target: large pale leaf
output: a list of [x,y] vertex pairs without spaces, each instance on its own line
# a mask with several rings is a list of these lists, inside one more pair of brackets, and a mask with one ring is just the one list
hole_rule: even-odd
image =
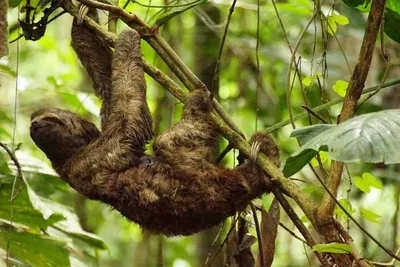
[[332,128],[333,127],[335,127],[335,125],[329,124],[316,124],[318,125],[314,125],[301,128],[297,129],[292,132],[290,137],[294,137],[300,141],[301,143],[305,143],[309,141],[321,133]]
[[317,135],[305,144],[289,157],[283,170],[285,176],[289,176],[297,172],[315,156],[319,150],[328,151],[328,157],[336,161],[347,162],[354,162],[359,161],[371,163],[382,162],[388,164],[400,163],[400,109],[392,109],[359,116],[344,122]]

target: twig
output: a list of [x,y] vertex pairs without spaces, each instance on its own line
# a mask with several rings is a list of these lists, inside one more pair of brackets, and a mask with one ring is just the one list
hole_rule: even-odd
[[293,112],[291,106],[291,84],[290,80],[291,76],[291,70],[293,63],[294,63],[297,51],[305,34],[306,33],[308,28],[311,24],[312,22],[315,18],[318,13],[318,10],[315,10],[311,17],[309,19],[306,25],[303,29],[298,38],[294,48],[290,59],[288,71],[286,77],[286,99],[291,123],[293,128],[295,128],[295,126],[293,118]]
[[210,89],[210,91],[212,95],[215,93],[215,88],[216,84],[219,74],[219,67],[223,50],[223,49],[228,31],[232,15],[234,11],[236,2],[238,0],[233,0],[232,4],[229,10],[229,12],[225,26],[225,27],[223,35],[221,42],[218,56],[214,72],[212,81],[212,85]]
[[258,245],[260,258],[260,266],[264,266],[265,261],[264,258],[262,239],[259,222],[257,216],[256,209],[253,203],[250,203],[250,205],[253,215],[257,237],[258,241]]
[[211,267],[211,266],[213,262],[216,258],[219,253],[227,241],[229,236],[234,228],[235,228],[236,223],[239,217],[239,216],[235,218],[234,218],[231,225],[230,229],[229,229],[227,234],[214,256],[208,264],[206,261],[205,266],[206,267]]
[[215,161],[216,164],[219,164],[222,160],[233,148],[229,143],[226,148],[222,151]]
[[207,256],[205,264],[206,266],[209,261],[213,250],[213,249],[219,238],[220,237],[225,225],[225,223],[226,219],[222,224],[213,242],[212,243],[210,250],[210,251]]
[[[14,153],[7,147],[4,143],[0,142],[0,145],[6,152],[8,154],[15,165],[17,169],[17,174],[16,179],[21,179],[23,178],[22,169],[20,164]],[[21,185],[16,194],[11,195],[11,201],[15,200],[21,191],[22,189],[23,184],[21,182]],[[15,190],[11,191],[14,192],[14,191]]]
[[315,112],[310,108],[309,107],[305,105],[301,105],[302,107],[303,108],[309,113],[315,117],[323,123],[325,124],[327,123],[325,119]]
[[296,235],[296,233],[288,228],[288,227],[283,224],[284,223],[279,222],[279,225],[283,228],[291,235],[296,239],[297,239],[306,245],[311,247],[307,242],[307,241],[303,239]]

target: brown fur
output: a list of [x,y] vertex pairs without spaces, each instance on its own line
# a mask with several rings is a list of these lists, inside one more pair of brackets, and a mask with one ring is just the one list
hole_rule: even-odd
[[[217,166],[211,162],[211,155],[216,139],[216,129],[209,119],[212,104],[208,94],[199,90],[190,93],[185,104],[181,121],[158,137],[154,144],[154,156],[145,155],[145,144],[152,138],[151,117],[146,101],[146,87],[141,60],[139,35],[133,29],[121,32],[116,44],[112,66],[110,99],[104,98],[104,105],[110,105],[110,113],[100,136],[95,126],[73,113],[56,109],[46,109],[32,114],[31,135],[36,144],[44,151],[61,177],[80,193],[92,199],[100,200],[110,205],[126,217],[152,232],[170,235],[188,235],[218,224],[227,217],[245,208],[251,200],[270,190],[261,181],[267,175],[251,162],[246,162],[233,170]],[[262,142],[260,150],[277,162],[279,155],[278,149],[270,137],[263,133],[258,133],[250,140]],[[47,126],[38,128],[37,124],[42,124]]]
[[[85,25],[78,25],[76,17],[72,23],[71,34],[72,40],[71,45],[77,54],[82,64],[86,69],[93,82],[95,94],[103,100],[107,100],[110,99],[111,73],[112,51],[111,49],[101,37],[96,34],[96,32]],[[102,124],[106,121],[109,113],[109,105],[103,104],[100,115]],[[89,9],[88,16],[98,23],[99,21],[97,11],[94,9]],[[103,102],[108,104],[108,101]]]

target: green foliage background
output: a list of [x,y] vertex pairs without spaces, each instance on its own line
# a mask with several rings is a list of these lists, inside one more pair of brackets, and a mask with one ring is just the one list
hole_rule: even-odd
[[[90,80],[84,71],[70,45],[70,26],[73,19],[67,14],[48,25],[45,37],[36,42],[21,40],[10,44],[10,57],[0,59],[0,139],[14,149],[22,166],[24,178],[16,177],[16,170],[5,151],[0,149],[0,255],[5,262],[19,266],[156,266],[161,253],[159,248],[161,243],[165,266],[203,266],[205,259],[200,257],[200,236],[169,238],[162,238],[143,232],[139,228],[102,203],[84,200],[56,176],[44,154],[35,147],[29,136],[30,113],[42,107],[57,107],[77,112],[98,124],[99,100],[94,97]],[[221,62],[218,99],[242,131],[249,137],[255,130],[256,118],[258,131],[265,129],[289,118],[285,90],[290,53],[285,38],[293,45],[313,12],[313,2],[304,0],[289,0],[276,3],[288,36],[283,34],[272,4],[261,0],[260,43],[259,57],[262,86],[257,92],[256,45],[256,1],[238,2],[230,26]],[[310,77],[310,82],[302,92],[299,81],[294,83],[291,103],[294,115],[303,112],[302,103],[314,107],[321,104],[324,97],[326,101],[340,98],[332,88],[337,80],[349,80],[350,74],[343,57],[344,52],[351,67],[355,64],[363,35],[365,15],[345,5],[328,2],[324,5],[326,16],[333,7],[349,19],[350,25],[337,26],[336,36],[342,47],[330,36],[325,44],[321,42],[321,26],[316,23],[308,31],[302,41],[299,52],[302,57],[301,68],[303,77]],[[399,245],[398,220],[394,211],[399,204],[399,185],[396,165],[385,168],[364,164],[353,164],[342,186],[340,197],[353,214],[388,247]],[[221,24],[213,23],[205,9],[208,4],[195,7],[172,18],[160,31],[186,64],[196,72],[199,34],[195,34],[199,23],[215,32],[215,36],[207,41],[203,49],[213,51],[219,49],[220,39],[230,4],[224,0],[213,3],[221,13]],[[179,120],[181,105],[147,76],[148,86],[148,101],[155,118],[157,130],[164,130]],[[274,266],[307,266],[310,250],[280,227]],[[372,171],[384,183],[383,190],[374,189],[368,194],[356,188],[350,178]],[[289,137],[292,130],[291,126],[284,126],[273,133],[282,152],[282,161],[298,148],[296,140]],[[388,259],[349,223],[353,235],[364,256],[384,260]],[[131,3],[127,9],[152,25],[167,10],[151,9]],[[297,175],[305,182],[300,184],[314,199],[321,198],[321,189],[307,168]],[[387,93],[383,91],[360,107],[360,113],[376,111],[388,107],[389,102],[384,98]],[[366,87],[378,84],[383,74],[385,64],[376,53]],[[398,43],[388,40],[387,47],[397,61],[389,73],[388,80],[399,75],[400,49]],[[20,33],[17,26],[18,8],[9,8],[10,41],[17,38]],[[147,44],[142,42],[143,54],[146,59],[168,73],[167,68]],[[323,95],[315,78],[316,73],[322,71],[322,53],[327,49],[328,74],[323,81]],[[340,105],[335,105],[322,115],[333,122],[340,111]],[[234,166],[236,153],[230,153],[225,159],[225,166]],[[269,207],[272,196],[267,196],[258,201]],[[297,126],[310,125],[308,118],[296,122]],[[281,221],[293,230],[291,222],[284,216]],[[339,210],[337,215],[339,219],[346,221],[346,216]],[[392,9],[397,11],[398,3],[391,1]],[[161,1],[151,1],[151,5],[164,5]],[[398,32],[388,34],[395,40]],[[118,31],[126,26],[119,22]],[[391,222],[392,228],[381,227]],[[102,13],[102,23],[108,19]],[[222,140],[221,147],[226,145]]]

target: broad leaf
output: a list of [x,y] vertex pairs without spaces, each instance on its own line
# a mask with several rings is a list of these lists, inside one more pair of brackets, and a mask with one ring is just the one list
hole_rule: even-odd
[[333,127],[335,127],[335,125],[329,124],[317,124],[319,125],[314,125],[301,128],[295,130],[291,133],[290,137],[294,137],[299,140],[298,141],[302,143],[306,143],[307,142],[321,133],[332,128]]
[[382,162],[386,164],[391,164],[400,163],[400,109],[393,109],[362,115],[346,121],[319,134],[306,143],[288,158],[284,167],[283,172],[287,177],[297,172],[315,156],[319,150],[327,151],[330,158],[337,161],[346,162],[355,162],[359,161],[371,163]]
[[[3,179],[0,180],[0,219],[19,223],[37,229],[45,229],[56,222],[64,219],[64,217],[56,212],[51,211],[27,185],[24,181],[18,178],[13,189],[13,183],[2,183]],[[13,196],[10,195],[13,191]]]
[[0,227],[0,247],[7,249],[11,256],[31,266],[52,266],[56,267],[70,266],[69,258],[69,254],[65,243],[44,235],[40,235],[22,231],[18,231],[14,228],[8,225],[8,227]]
[[65,220],[56,223],[51,226],[62,232],[68,236],[74,239],[78,239],[84,242],[90,246],[99,249],[107,249],[107,247],[103,240],[97,236],[88,232],[84,231],[79,223],[79,220],[76,214],[68,207],[58,203],[52,201],[48,199],[42,198],[42,201],[47,204],[48,207],[54,212],[58,212],[64,216]]
[[385,24],[384,31],[390,38],[399,43],[400,43],[400,29],[399,24],[400,26],[400,14],[397,12],[388,8],[386,8],[385,17]]

